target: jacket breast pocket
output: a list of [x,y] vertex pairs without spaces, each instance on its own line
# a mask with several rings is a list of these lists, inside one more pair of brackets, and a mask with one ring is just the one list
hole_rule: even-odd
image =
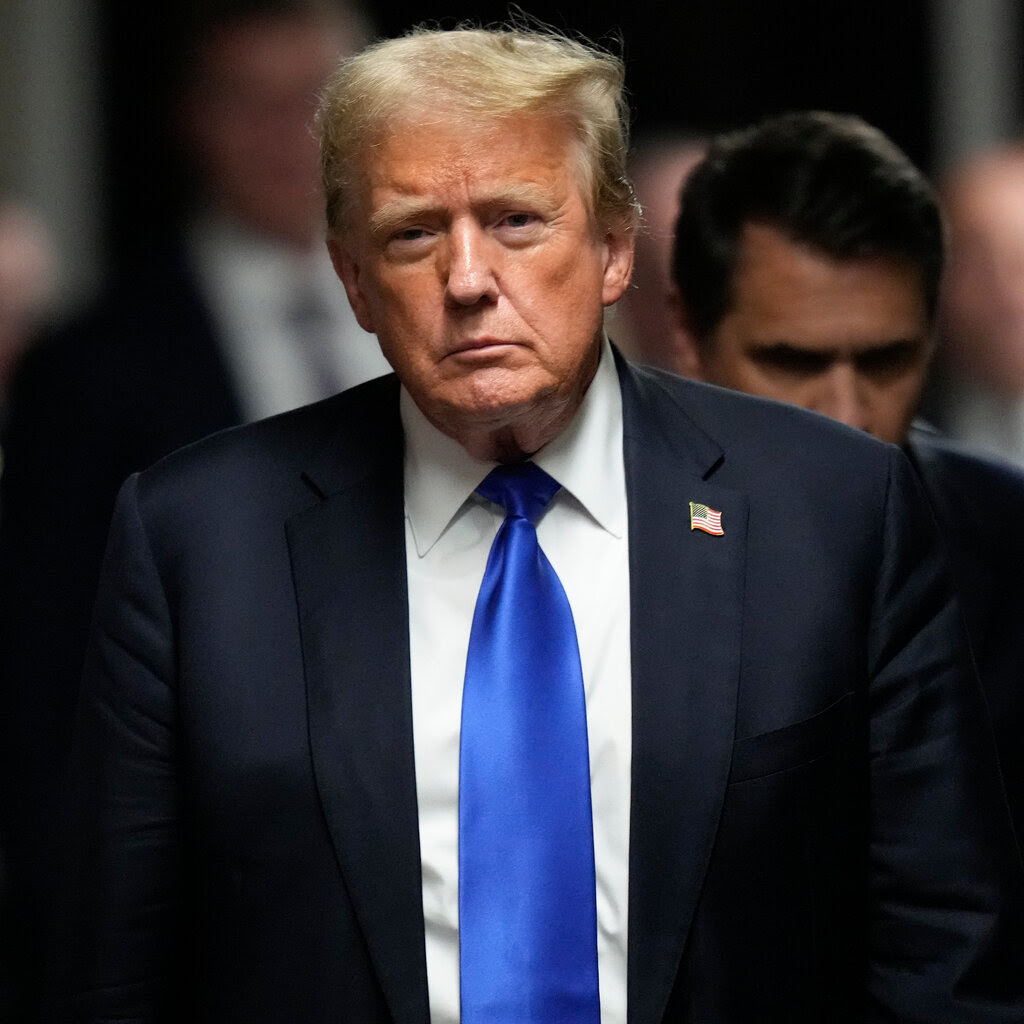
[[853,734],[857,693],[848,692],[828,707],[811,717],[776,730],[739,740],[734,746],[729,784],[760,778],[807,764],[846,746]]

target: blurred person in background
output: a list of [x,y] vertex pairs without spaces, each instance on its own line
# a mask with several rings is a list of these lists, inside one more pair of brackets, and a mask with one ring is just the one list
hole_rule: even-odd
[[0,417],[16,363],[40,330],[50,310],[56,284],[56,256],[50,232],[37,215],[13,199],[0,200]]
[[939,368],[934,395],[935,417],[950,433],[988,451],[1024,466],[1024,143],[982,152],[952,169],[940,182],[941,196],[948,218],[950,233],[950,256],[941,298]]
[[0,508],[0,837],[7,859],[14,925],[25,961],[15,980],[21,984],[18,1020],[35,1017],[51,884],[56,869],[60,808],[85,638],[114,496],[126,475],[211,431],[298,406],[387,371],[374,338],[358,327],[324,250],[323,200],[312,120],[319,91],[339,57],[365,42],[365,26],[354,11],[316,0],[216,0],[196,8],[188,24],[170,121],[191,169],[195,200],[181,231],[112,283],[93,308],[39,343],[20,363],[10,394]]
[[625,354],[639,362],[667,369],[678,369],[678,353],[669,350],[665,340],[674,337],[672,313],[666,300],[671,288],[669,266],[680,184],[703,154],[705,144],[698,137],[676,134],[662,134],[638,142],[630,161],[630,173],[643,213],[643,222],[637,234],[632,281],[625,295],[608,314],[609,331]]
[[1024,636],[1024,476],[1014,467],[963,450],[914,420],[933,350],[934,321],[944,258],[944,232],[938,201],[924,176],[886,135],[856,117],[822,112],[794,112],[716,138],[683,187],[672,266],[680,343],[691,351],[683,366],[709,382],[809,408],[902,447],[919,473],[942,530],[958,586],[979,671],[994,720],[1003,768],[1018,832],[1024,827]]
[[[53,240],[47,227],[33,211],[12,199],[0,200],[0,424],[4,416],[7,392],[15,364],[35,339],[44,322],[51,313],[56,281],[57,261]],[[22,971],[22,935],[12,926],[15,916],[11,909],[12,896],[9,891],[3,846],[0,842],[0,1021],[18,1020],[16,996],[19,990]],[[0,474],[3,465],[0,448]]]

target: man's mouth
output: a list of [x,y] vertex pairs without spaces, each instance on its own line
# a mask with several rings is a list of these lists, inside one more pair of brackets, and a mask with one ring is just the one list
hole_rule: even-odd
[[498,350],[514,346],[517,342],[491,337],[483,337],[463,340],[455,344],[449,354],[456,356],[472,356],[476,354],[483,356]]

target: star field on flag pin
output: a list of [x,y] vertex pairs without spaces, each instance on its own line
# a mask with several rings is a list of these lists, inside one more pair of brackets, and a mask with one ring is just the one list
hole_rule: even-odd
[[690,530],[699,530],[715,536],[723,536],[724,532],[721,522],[722,513],[705,505],[691,501],[689,505],[690,511]]

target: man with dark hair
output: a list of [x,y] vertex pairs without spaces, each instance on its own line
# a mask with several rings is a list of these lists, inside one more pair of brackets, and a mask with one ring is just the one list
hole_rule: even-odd
[[793,112],[717,138],[684,184],[673,252],[676,305],[687,360],[678,368],[714,383],[810,408],[903,447],[920,474],[946,539],[980,673],[996,727],[1004,771],[1018,829],[1024,828],[1024,565],[1024,477],[1013,468],[961,450],[922,425],[912,425],[933,350],[933,328],[944,258],[944,231],[938,202],[926,178],[884,134],[856,117],[822,112]]

